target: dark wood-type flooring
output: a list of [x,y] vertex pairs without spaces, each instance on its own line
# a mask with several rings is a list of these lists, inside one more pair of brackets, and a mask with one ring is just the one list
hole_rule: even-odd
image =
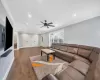
[[15,59],[11,69],[7,78],[7,80],[37,80],[36,76],[32,68],[29,58],[31,56],[39,55],[40,54],[40,50],[42,49],[39,48],[26,48],[24,49],[16,50],[14,54],[15,54]]
[[14,49],[17,49],[17,43],[14,43]]

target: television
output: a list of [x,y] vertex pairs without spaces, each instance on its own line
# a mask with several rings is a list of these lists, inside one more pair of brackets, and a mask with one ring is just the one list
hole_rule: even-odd
[[4,30],[5,34],[5,38],[4,49],[5,50],[9,49],[12,45],[13,41],[13,30],[12,26],[9,21],[7,17],[6,16],[6,21],[5,32]]

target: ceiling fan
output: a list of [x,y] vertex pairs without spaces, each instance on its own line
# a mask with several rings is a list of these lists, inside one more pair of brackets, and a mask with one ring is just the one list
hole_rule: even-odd
[[44,20],[44,22],[40,21],[42,24],[39,25],[44,25],[40,28],[44,27],[48,27],[47,28],[51,27],[55,27],[52,22],[48,23],[47,20]]

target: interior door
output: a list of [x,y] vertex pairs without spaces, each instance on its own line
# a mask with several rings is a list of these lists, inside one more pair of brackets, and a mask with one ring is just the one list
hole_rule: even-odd
[[37,47],[38,45],[38,41],[39,43],[38,39],[38,35],[33,35],[32,38],[32,45],[33,47]]

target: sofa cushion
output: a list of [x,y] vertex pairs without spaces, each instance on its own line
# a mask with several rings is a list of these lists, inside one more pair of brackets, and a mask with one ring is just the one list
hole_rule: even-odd
[[79,48],[90,50],[92,50],[94,47],[83,45],[79,45]]
[[95,59],[98,55],[100,53],[95,52],[97,51],[92,51],[90,57],[89,55],[89,59],[92,63],[93,59],[94,61]]
[[80,60],[90,65],[90,61],[80,56],[76,55],[75,54],[74,59]]
[[57,45],[53,48],[58,49],[61,47],[58,45]]
[[[89,71],[88,69],[88,73],[85,80],[100,80],[100,64],[97,63],[100,63],[100,56],[99,58],[100,54],[99,54],[97,55],[96,55],[90,66]],[[98,77],[98,78],[97,79],[97,77]]]
[[72,62],[71,61],[70,66],[76,69],[84,75],[86,75],[88,71],[89,67],[89,65],[79,60],[76,60]]
[[77,54],[78,48],[70,47],[69,46],[67,52],[75,54]]
[[71,57],[74,57],[75,54],[73,54],[66,52],[55,49],[52,49],[59,53],[61,53],[67,55]]
[[88,50],[79,48],[78,52],[78,56],[79,55],[83,57],[88,58],[91,53],[91,50]]
[[[98,59],[98,55],[93,62],[91,64],[87,74],[85,80],[96,80],[94,79],[95,75],[94,77],[95,73],[96,65]],[[99,73],[99,75],[100,75],[100,74]]]
[[62,51],[67,51],[67,47],[66,46],[62,46],[62,45],[58,48]]
[[47,75],[41,80],[58,80],[54,75],[50,74],[48,75]]
[[70,62],[74,60],[74,55],[76,54],[73,54],[66,52],[54,49],[53,50],[57,51],[55,52],[55,56],[56,56],[68,62]]
[[100,80],[100,53],[98,56],[98,61],[97,59],[96,66],[94,76],[95,78],[94,79],[96,80]]
[[62,63],[64,63],[62,68],[64,69],[64,68],[68,67],[69,63],[68,62],[63,60],[63,59],[56,57],[55,58],[52,62],[53,63],[59,63],[57,62]]
[[50,47],[54,48],[58,45],[52,44],[52,46]]
[[58,79],[59,80],[67,80],[65,79],[69,80],[73,80],[67,73],[67,71],[65,69],[61,71],[55,75]]
[[66,70],[67,74],[74,80],[84,80],[85,78],[85,76],[75,69],[69,66]]

